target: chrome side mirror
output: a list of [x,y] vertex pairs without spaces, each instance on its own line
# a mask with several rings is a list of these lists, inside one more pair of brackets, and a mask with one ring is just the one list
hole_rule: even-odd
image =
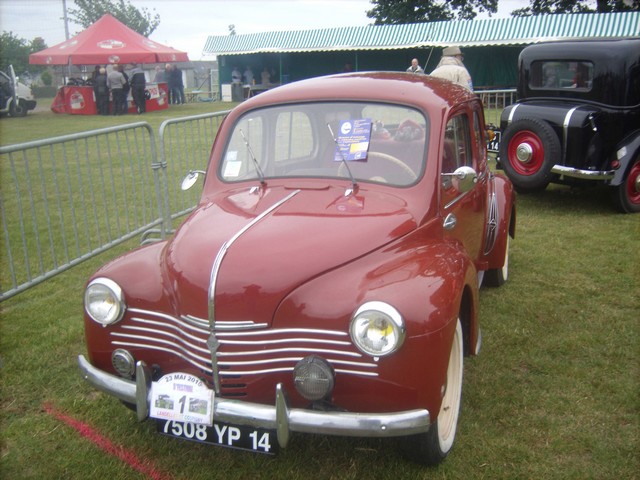
[[477,173],[472,167],[466,166],[460,166],[452,173],[441,173],[442,176],[445,181],[450,181],[452,186],[460,193],[465,193],[471,190],[477,182]]
[[186,176],[183,180],[181,184],[181,190],[184,191],[189,190],[196,182],[200,174],[205,174],[206,172],[199,170],[190,170]]

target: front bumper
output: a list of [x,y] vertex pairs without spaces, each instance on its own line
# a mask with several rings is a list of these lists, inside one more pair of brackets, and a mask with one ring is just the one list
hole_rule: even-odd
[[[279,444],[283,449],[287,445],[291,432],[311,433],[330,435],[368,437],[388,437],[412,435],[426,432],[430,424],[430,415],[426,409],[419,409],[389,413],[362,413],[315,411],[293,408],[289,408],[285,391],[280,383],[276,387],[276,402],[275,406],[218,398],[214,399],[214,419],[221,422],[267,429],[276,431]],[[82,377],[94,387],[130,404],[136,405],[138,420],[142,421],[148,418],[151,383],[150,369],[142,361],[136,364],[136,381],[129,380],[109,374],[91,365],[84,356],[80,354],[78,361]]]

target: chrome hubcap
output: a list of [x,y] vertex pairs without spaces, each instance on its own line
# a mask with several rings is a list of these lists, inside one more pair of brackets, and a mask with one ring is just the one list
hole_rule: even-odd
[[516,152],[516,157],[519,162],[524,163],[528,163],[531,159],[533,155],[533,148],[527,143],[522,143],[517,146]]

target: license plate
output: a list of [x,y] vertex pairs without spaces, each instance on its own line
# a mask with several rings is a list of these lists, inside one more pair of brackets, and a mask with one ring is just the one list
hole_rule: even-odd
[[500,142],[501,132],[497,130],[494,130],[495,138],[487,143],[487,150],[490,152],[494,153],[498,153],[499,151],[499,146]]
[[157,431],[163,434],[188,440],[231,448],[246,450],[264,454],[275,455],[279,449],[275,431],[260,429],[244,426],[238,426],[217,422],[210,426],[188,422],[183,422],[172,420],[157,420]]

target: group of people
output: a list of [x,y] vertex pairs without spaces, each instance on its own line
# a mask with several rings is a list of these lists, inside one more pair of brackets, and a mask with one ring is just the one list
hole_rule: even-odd
[[156,73],[154,78],[154,82],[159,83],[167,82],[168,94],[169,98],[168,99],[169,104],[182,104],[186,103],[184,88],[184,84],[182,74],[182,70],[177,65],[166,63],[164,72],[160,66],[155,67]]
[[[257,83],[253,72],[251,67],[247,66],[242,74],[237,66],[233,68],[231,76],[232,83],[236,84],[253,85]],[[263,86],[272,83],[272,73],[269,68],[265,66],[262,71],[260,75],[260,82]]]
[[[146,112],[146,76],[142,68],[137,63],[132,63],[130,68],[127,72],[122,65],[113,65],[108,67],[97,65],[92,75],[92,80],[96,101],[97,113],[101,115],[120,115],[128,113],[128,104],[127,99],[130,91],[138,115]],[[154,83],[166,82],[168,87],[168,104],[186,104],[182,71],[175,65],[167,64],[164,70],[157,65]],[[110,96],[112,104],[110,111]]]
[[[466,88],[473,92],[473,83],[470,75],[463,63],[463,55],[459,47],[447,47],[443,49],[441,60],[430,75],[435,77],[449,80]],[[425,74],[424,70],[419,64],[418,60],[414,58],[411,63],[411,65],[406,71],[410,73],[421,74]]]
[[111,94],[112,105],[111,114],[116,115],[126,114],[128,110],[127,98],[130,91],[138,114],[146,113],[146,99],[145,95],[146,83],[146,78],[144,72],[139,65],[133,63],[130,70],[127,73],[122,65],[113,65],[107,74],[107,68],[102,66],[96,66],[92,76],[92,80],[96,101],[97,113],[101,115],[107,115],[110,113],[109,104],[109,98]]

